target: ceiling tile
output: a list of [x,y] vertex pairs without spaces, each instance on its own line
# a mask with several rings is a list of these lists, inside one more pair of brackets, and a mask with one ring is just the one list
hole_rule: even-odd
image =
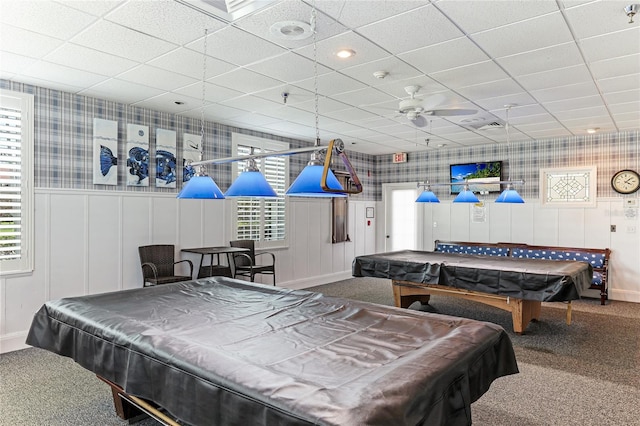
[[602,97],[598,95],[593,96],[565,99],[557,101],[545,103],[545,108],[552,113],[556,113],[564,111],[568,111],[576,109],[600,106],[603,106],[603,101]]
[[281,104],[264,99],[249,95],[239,97],[221,102],[223,105],[250,112],[256,112],[268,115],[268,111],[281,108]]
[[[280,84],[279,86],[273,87],[268,89],[253,93],[254,95],[268,100],[281,102],[285,105],[294,107],[298,107],[303,104],[313,102],[314,96],[313,92],[299,87],[288,84]],[[286,94],[286,102],[285,104],[283,94]],[[313,105],[309,108],[313,111]],[[349,106],[344,105],[344,109]]]
[[[342,69],[341,73],[357,79],[370,86],[374,87],[408,79],[417,77],[424,74],[413,67],[401,61],[394,57],[387,57],[382,59],[361,64]],[[376,78],[373,74],[378,71],[382,71],[388,74],[382,78]]]
[[613,92],[617,92],[625,90],[634,90],[640,86],[640,74],[630,74],[630,75],[614,77],[613,78],[601,79],[598,80],[598,84],[601,90],[605,93]]
[[201,99],[193,98],[185,96],[179,96],[174,93],[169,92],[137,102],[133,103],[134,106],[167,112],[177,114],[181,114],[185,112],[200,108],[202,107],[202,103]]
[[[34,58],[41,58],[63,44],[62,40],[57,39],[19,28],[3,23],[0,27],[0,39],[2,51],[8,52]],[[7,40],[11,40],[11,43],[6,43]]]
[[[291,83],[307,79],[314,76],[316,69],[313,61],[298,54],[292,52],[288,52],[281,55],[270,58],[247,66],[248,69],[266,75],[270,76],[284,82]],[[331,70],[321,64],[317,64],[317,74],[320,75],[331,72]]]
[[56,2],[64,5],[84,12],[96,16],[101,16],[124,2],[123,0],[93,0],[89,1],[85,0],[56,0]]
[[617,57],[637,54],[640,50],[640,26],[636,26],[613,33],[588,38],[581,40],[581,47],[588,61],[593,62]]
[[[213,57],[223,59],[228,62],[238,65],[246,65],[266,59],[271,57],[280,55],[286,51],[283,48],[265,40],[250,34],[240,29],[230,26],[228,26],[223,29],[207,36],[207,54]],[[188,48],[199,52],[203,52],[204,48],[203,38],[187,45]]]
[[558,10],[554,1],[509,0],[509,3],[499,0],[483,1],[479,2],[469,1],[451,1],[443,0],[437,2],[436,6],[459,25],[467,33],[475,33],[481,31],[514,23],[550,13]]
[[154,0],[152,1],[129,1],[106,15],[104,19],[149,35],[175,44],[182,45],[204,37],[205,29],[212,33],[225,27],[226,24],[201,13],[192,8],[171,0]]
[[640,52],[639,54],[613,58],[608,60],[600,61],[592,63],[590,67],[593,74],[596,79],[615,77],[633,74],[640,74]]
[[81,46],[71,43],[66,43],[44,57],[46,61],[98,74],[109,76],[115,76],[136,66],[137,62]]
[[0,78],[11,79],[15,73],[20,74],[29,66],[37,61],[37,59],[2,51],[0,51],[0,62],[2,66],[0,70]]
[[598,93],[596,86],[592,81],[583,83],[568,85],[562,87],[537,90],[529,92],[541,103],[550,102],[582,97],[597,95]]
[[157,88],[167,91],[171,91],[181,87],[193,84],[197,82],[196,79],[172,72],[146,65],[142,65],[125,72],[119,75],[117,79]]
[[323,112],[323,114],[331,118],[340,119],[349,122],[360,120],[364,120],[368,118],[372,118],[376,115],[358,108],[351,108],[334,112]]
[[223,87],[234,88],[242,88],[243,93],[250,93],[274,87],[281,85],[282,82],[246,69],[238,68],[229,72],[207,80],[212,83]]
[[[416,68],[425,74],[429,74],[450,69],[486,61],[491,59],[470,40],[464,36],[453,40],[447,41],[408,52],[398,55],[398,57]],[[454,52],[457,54],[450,54]]]
[[520,93],[522,89],[516,82],[511,79],[505,79],[463,87],[456,89],[458,93],[467,98],[480,99],[484,99],[492,97],[503,96]]
[[523,106],[530,105],[537,105],[537,101],[526,92],[516,92],[504,96],[494,97],[483,99],[479,99],[474,102],[488,111],[504,110],[506,105],[512,104],[513,105]]
[[530,91],[552,87],[558,87],[570,84],[592,81],[592,78],[588,68],[584,65],[577,65],[564,68],[559,68],[547,71],[523,75],[515,79],[526,89]]
[[612,92],[604,93],[603,96],[607,103],[612,104],[634,102],[640,103],[640,87],[634,89],[621,91],[617,92]]
[[[219,86],[207,82],[205,89],[205,96],[207,101],[217,103],[237,97],[242,96],[243,93],[235,90]],[[202,81],[191,85],[182,87],[173,91],[175,94],[184,95],[194,98],[202,99],[203,91]]]
[[529,52],[527,52],[497,59],[498,63],[505,68],[507,72],[514,76],[518,76],[541,72],[578,65],[585,64],[575,43],[566,43],[564,44]]
[[573,41],[571,33],[567,27],[561,12],[553,13],[490,30],[475,34],[471,37],[490,55],[496,58],[544,48]]
[[420,7],[423,3],[413,0],[404,1],[400,0],[388,1],[370,0],[348,1],[342,0],[340,1],[321,1],[317,3],[316,7],[321,11],[335,17],[340,22],[347,26],[355,28],[375,22],[386,19],[390,16],[396,15]]
[[397,54],[457,38],[463,35],[459,29],[432,5],[429,4],[405,13],[393,16],[381,21],[358,28],[358,32],[393,54]]
[[587,108],[576,109],[554,112],[553,114],[563,123],[568,120],[584,118],[599,117],[606,116],[608,113],[605,107],[601,105]]
[[92,96],[104,99],[130,104],[163,94],[162,90],[115,79],[109,79],[79,92],[81,95]]
[[430,74],[431,77],[438,82],[450,88],[456,88],[485,83],[493,81],[503,80],[509,77],[501,68],[492,61],[487,61],[457,68]]
[[[318,93],[324,96],[328,96],[349,91],[351,91],[366,87],[363,83],[349,77],[336,72],[322,75],[317,78]],[[300,82],[296,82],[295,85],[308,90],[315,92],[314,87],[315,86],[314,77]]]
[[39,61],[32,64],[23,71],[24,75],[44,80],[56,81],[70,86],[87,87],[105,81],[108,77],[71,68],[64,66],[43,61]]
[[68,7],[58,3],[53,2],[2,0],[0,3],[0,22],[4,24],[8,24],[45,35],[63,40],[67,40],[79,31],[88,26],[95,21],[95,17],[86,13]]
[[166,53],[174,48],[175,45],[106,21],[99,21],[94,25],[70,39],[74,43],[135,61],[140,62],[145,62],[159,55]]
[[[319,96],[318,101],[318,108],[319,112],[323,114],[329,112],[342,111],[340,110],[350,109],[352,106],[334,99],[321,96]],[[304,102],[297,103],[294,107],[304,110],[314,112],[315,110],[315,103],[314,96],[312,96]]]
[[[177,48],[146,63],[152,66],[202,80],[204,67],[204,57],[203,53],[194,51],[186,48]],[[207,79],[227,72],[237,68],[237,66],[207,55],[206,58],[206,77]]]
[[[624,13],[624,7],[633,2],[625,1],[594,1],[574,7],[566,8],[565,14],[576,36],[580,39],[622,30],[627,29],[628,25],[628,19]],[[597,15],[598,19],[591,19]]]
[[364,88],[353,91],[336,94],[332,97],[337,100],[353,106],[360,106],[374,104],[389,101],[395,101],[395,98],[374,88]]

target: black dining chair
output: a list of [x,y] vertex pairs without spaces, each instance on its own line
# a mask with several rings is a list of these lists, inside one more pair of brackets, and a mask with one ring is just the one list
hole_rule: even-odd
[[[175,245],[148,245],[139,247],[139,253],[143,276],[143,286],[162,284],[191,280],[193,275],[193,263],[189,260],[183,260],[175,261]],[[176,275],[175,270],[176,265],[184,262],[187,264],[190,270],[189,276],[181,275]]]
[[[270,252],[255,253],[255,244],[254,240],[238,240],[234,241],[230,241],[230,246],[248,249],[249,251],[245,253],[233,253],[234,272],[234,276],[244,276],[249,277],[252,283],[255,279],[255,275],[259,274],[272,275],[273,277],[273,285],[276,286],[275,265],[275,255]],[[256,263],[256,258],[258,258],[263,255],[266,259],[264,264],[260,264]]]

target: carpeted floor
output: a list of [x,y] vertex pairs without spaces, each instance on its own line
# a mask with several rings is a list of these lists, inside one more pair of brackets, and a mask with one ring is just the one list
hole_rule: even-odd
[[[521,373],[498,379],[487,393],[471,406],[474,425],[500,426],[617,425],[640,425],[640,305],[614,301],[601,307],[598,300],[588,299],[573,302],[573,324],[565,324],[565,304],[544,304],[540,321],[530,324],[524,336],[515,335],[511,330],[511,314],[495,308],[455,298],[433,296],[430,306],[438,313],[494,322],[504,327],[511,336]],[[38,349],[28,349],[0,355],[0,425],[31,426],[126,425],[114,413],[110,390],[91,373],[66,358]],[[391,305],[393,301],[389,280],[355,278],[310,289],[329,295]],[[144,426],[156,424],[148,418],[137,424]]]

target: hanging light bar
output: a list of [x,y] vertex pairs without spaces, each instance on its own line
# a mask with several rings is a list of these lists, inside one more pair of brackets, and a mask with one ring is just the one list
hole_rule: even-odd
[[213,179],[202,172],[199,173],[190,178],[176,197],[180,199],[224,199],[225,197]]
[[[457,203],[478,203],[479,199],[470,188],[472,187],[490,185],[507,185],[507,188],[501,193],[496,202],[501,203],[525,203],[517,192],[513,189],[514,185],[520,184],[524,184],[525,180],[510,180],[506,181],[472,181],[474,182],[465,181],[463,189],[452,202]],[[416,200],[416,202],[425,202],[438,203],[439,199],[431,190],[431,186],[448,186],[461,185],[461,182],[451,183],[430,183],[427,181],[423,183],[418,182],[418,187],[423,187],[424,191]]]

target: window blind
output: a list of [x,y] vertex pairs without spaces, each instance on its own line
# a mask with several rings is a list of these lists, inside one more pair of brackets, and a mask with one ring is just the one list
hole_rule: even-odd
[[32,140],[32,124],[29,120],[33,106],[33,99],[31,95],[7,93],[3,91],[0,95],[0,271],[5,272],[21,272],[31,268],[31,261],[29,257],[29,247],[32,237],[31,232],[30,215],[32,191],[30,183],[32,172],[30,168],[30,156]]

